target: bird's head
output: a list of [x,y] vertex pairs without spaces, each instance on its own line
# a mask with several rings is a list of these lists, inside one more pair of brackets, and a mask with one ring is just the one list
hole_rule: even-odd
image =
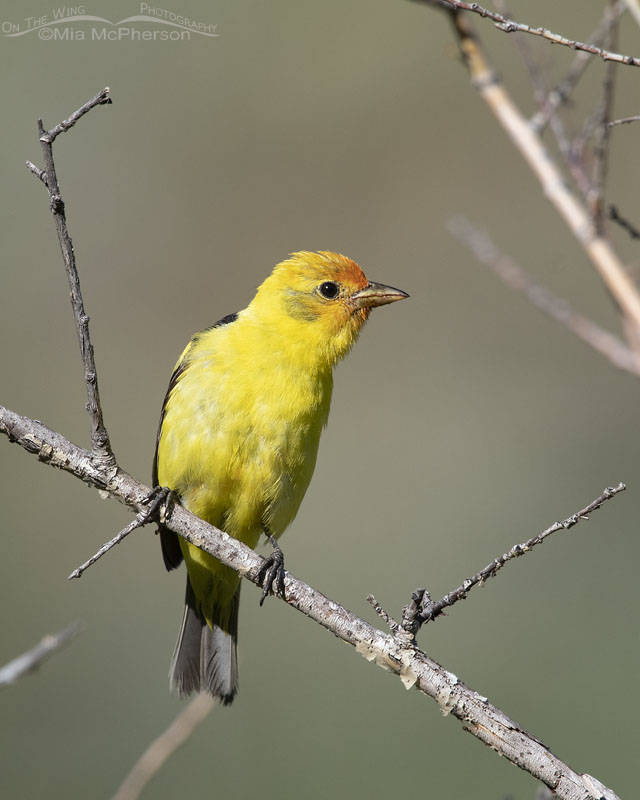
[[409,297],[405,292],[383,284],[370,282],[356,262],[340,254],[326,251],[314,252],[295,252],[286,260],[277,265],[270,276],[261,285],[250,307],[262,322],[274,326],[296,343],[310,349],[322,364],[331,366],[348,353],[373,308]]

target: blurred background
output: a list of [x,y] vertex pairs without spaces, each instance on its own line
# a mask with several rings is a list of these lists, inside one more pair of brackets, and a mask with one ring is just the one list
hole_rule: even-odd
[[[6,1],[2,13],[0,67],[3,114],[0,317],[0,402],[57,430],[81,446],[89,443],[82,374],[65,276],[44,189],[23,164],[42,161],[34,123],[39,115],[50,128],[108,84],[115,104],[94,110],[55,144],[56,161],[92,328],[106,422],[121,466],[148,483],[161,402],[175,361],[192,333],[245,306],[273,265],[296,249],[334,249],[357,259],[370,277],[407,290],[411,301],[375,312],[352,355],[337,369],[333,407],[310,490],[283,543],[289,570],[376,625],[380,622],[364,600],[370,591],[394,615],[420,584],[439,597],[508,548],[573,513],[621,479],[630,489],[576,529],[555,537],[420,634],[421,648],[525,727],[577,770],[594,775],[625,798],[635,785],[638,644],[638,384],[508,290],[447,232],[447,221],[460,212],[490,233],[498,246],[600,324],[619,332],[616,312],[586,258],[469,82],[444,15],[403,0],[310,3],[180,0],[162,7],[216,28],[217,36],[178,41],[94,40],[90,30],[102,23],[70,22],[68,39],[3,35],[55,10],[47,0]],[[182,612],[184,573],[165,573],[153,529],[140,530],[73,584],[65,576],[131,519],[128,510],[0,440],[2,528],[0,665],[77,618],[87,625],[79,638],[40,669],[0,694],[0,767],[5,798],[109,798],[151,740],[167,726],[183,705],[168,694],[168,665]],[[534,800],[536,782],[481,745],[436,706],[276,600],[258,608],[258,590],[244,586],[240,628],[240,692],[235,704],[213,713],[147,789],[145,797],[377,797],[422,792],[431,797]],[[598,21],[604,2],[513,1],[513,17],[585,40]],[[638,127],[614,128],[608,199],[638,225]],[[514,40],[477,18],[474,22],[502,75],[527,114],[535,110]],[[576,127],[598,102],[604,64],[595,60],[576,96]],[[637,114],[639,70],[621,66],[614,116]],[[144,12],[133,0],[96,0],[77,12],[117,21]],[[572,51],[532,39],[529,44],[552,76],[563,77]],[[620,51],[640,55],[640,28],[623,17]],[[637,245],[615,228],[611,238],[626,263],[637,265]],[[138,30],[171,30],[158,23],[129,23]]]

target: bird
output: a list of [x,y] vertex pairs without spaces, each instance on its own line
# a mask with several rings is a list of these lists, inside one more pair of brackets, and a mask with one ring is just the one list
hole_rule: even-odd
[[[263,533],[273,546],[273,554],[263,563],[261,605],[270,590],[284,591],[284,562],[277,540],[295,517],[314,472],[321,432],[327,422],[333,386],[333,367],[350,351],[373,308],[408,298],[407,292],[368,280],[357,262],[332,251],[299,251],[275,266],[245,309],[225,317],[192,337],[174,368],[161,411],[153,468],[153,486],[166,488],[188,510],[254,549]],[[187,582],[184,612],[170,667],[170,690],[182,697],[195,692],[207,692],[223,704],[231,703],[238,689],[237,646],[240,576],[232,569],[160,524],[159,529],[164,564],[169,571],[186,562]]]

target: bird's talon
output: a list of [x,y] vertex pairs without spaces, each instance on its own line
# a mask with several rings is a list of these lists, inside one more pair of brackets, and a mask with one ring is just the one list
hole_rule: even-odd
[[270,541],[274,549],[272,553],[265,559],[258,572],[258,579],[263,588],[259,604],[261,607],[269,593],[278,594],[283,598],[285,597],[285,579],[284,556],[283,552],[272,535],[267,533],[267,537]]

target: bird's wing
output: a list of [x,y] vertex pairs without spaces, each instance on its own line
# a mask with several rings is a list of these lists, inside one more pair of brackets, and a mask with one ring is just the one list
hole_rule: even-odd
[[[230,324],[238,318],[236,313],[224,317],[208,328],[194,336],[174,370],[171,376],[168,388],[162,406],[156,440],[155,452],[153,461],[152,478],[154,487],[158,485],[158,452],[168,401],[174,389],[189,365],[189,352],[200,336],[208,330]],[[160,535],[163,558],[167,571],[177,568],[183,559],[178,536],[160,523],[158,529]]]

